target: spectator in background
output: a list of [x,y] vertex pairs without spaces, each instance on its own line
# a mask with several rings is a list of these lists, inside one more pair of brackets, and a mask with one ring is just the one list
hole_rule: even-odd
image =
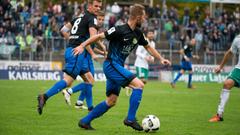
[[[173,25],[171,21],[172,20],[168,20],[166,24],[165,22],[164,29],[166,33],[166,39],[167,39],[169,43],[173,43],[171,41],[172,35]],[[172,47],[172,44],[170,44],[170,47]]]
[[32,55],[32,59],[35,60],[37,60],[37,53],[38,39],[37,41],[36,36],[33,36],[32,41],[30,45]]
[[119,14],[121,11],[121,9],[117,2],[114,2],[114,3],[111,8],[111,11],[114,15],[114,17],[115,15],[117,20],[119,16]]
[[219,18],[221,15],[221,11],[220,7],[217,7],[214,12],[214,16],[215,18]]
[[200,11],[198,6],[197,6],[194,12],[194,16],[195,20],[199,23],[200,18],[201,14],[201,11]]
[[196,43],[196,47],[195,45],[196,50],[196,54],[197,56],[199,51],[200,51],[203,39],[203,35],[201,30],[199,28],[197,32],[197,34],[196,32],[194,39],[195,37]]
[[47,12],[44,12],[42,17],[41,18],[41,22],[44,29],[48,24],[49,20],[49,18]]
[[162,19],[164,23],[167,21],[168,17],[168,10],[167,5],[163,5],[162,14]]
[[154,9],[152,5],[150,5],[150,6],[146,8],[146,13],[149,18],[153,18],[154,16]]
[[[7,42],[6,44],[9,45],[15,45],[15,38],[14,34],[9,31],[8,31],[6,36]],[[1,41],[0,40],[0,42],[1,42]]]
[[185,7],[184,10],[183,22],[183,26],[186,27],[189,25],[190,19],[190,9],[187,7]]
[[16,42],[20,49],[20,51],[24,51],[26,48],[26,44],[24,39],[23,34],[22,32],[19,32],[16,37]]
[[235,18],[235,20],[239,20],[240,18],[240,14],[239,7],[237,7],[233,14]]
[[160,5],[158,3],[154,9],[154,16],[157,18],[161,18],[161,12]]

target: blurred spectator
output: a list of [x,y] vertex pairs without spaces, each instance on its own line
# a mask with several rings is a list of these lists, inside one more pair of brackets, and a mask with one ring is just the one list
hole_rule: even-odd
[[194,39],[195,37],[196,43],[196,53],[198,56],[198,51],[200,51],[203,40],[203,35],[201,30],[199,28],[197,32],[197,34],[196,32]]
[[146,8],[146,13],[149,18],[155,17],[154,16],[154,11],[155,13],[153,6],[151,4],[150,6]]
[[199,22],[201,14],[201,11],[200,11],[198,6],[197,6],[194,12],[194,17],[197,22]]
[[154,16],[157,18],[161,18],[161,12],[160,5],[158,3],[154,9]]
[[[15,45],[15,37],[13,33],[10,32],[12,31],[8,31],[6,36],[7,42],[6,44],[9,45]],[[0,40],[0,42],[1,42],[1,41]]]
[[44,29],[48,24],[49,20],[49,18],[47,12],[44,12],[42,18],[41,17],[41,22],[43,26]]
[[20,49],[22,51],[26,49],[26,44],[24,39],[23,34],[22,32],[19,32],[16,37],[16,42]]
[[111,8],[111,12],[117,17],[118,20],[119,14],[121,11],[121,9],[117,2],[114,2],[114,3]]
[[191,10],[187,7],[185,7],[184,10],[183,22],[183,26],[186,27],[189,25],[190,17],[190,11],[188,10]]
[[237,7],[233,14],[236,20],[239,20],[240,18],[240,14],[239,7]]

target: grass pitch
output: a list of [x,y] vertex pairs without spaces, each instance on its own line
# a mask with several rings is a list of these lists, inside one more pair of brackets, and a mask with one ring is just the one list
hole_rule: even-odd
[[[129,98],[125,94],[125,90],[122,89],[117,105],[106,113],[104,116],[93,121],[92,126],[97,129],[94,131],[88,131],[81,129],[77,126],[78,120],[88,113],[86,110],[77,110],[72,106],[67,106],[61,93],[48,100],[47,104],[44,109],[42,116],[39,116],[36,110],[37,102],[36,98],[39,92],[42,92],[51,87],[56,82],[52,81],[0,81],[0,134],[3,135],[93,135],[123,135],[148,134],[150,133],[139,132],[135,131],[130,128],[123,125],[123,121],[127,114]],[[225,110],[224,122],[216,123],[209,123],[208,119],[214,115],[219,101],[219,97],[222,84],[210,83],[195,83],[196,88],[195,90],[187,89],[185,83],[177,83],[176,89],[172,89],[169,84],[155,81],[149,81],[145,87],[141,104],[137,115],[139,120],[141,121],[145,115],[153,114],[159,117],[161,124],[160,130],[158,132],[150,134],[168,135],[240,135],[240,94],[239,89],[234,88],[231,93],[230,98]],[[105,82],[97,82],[93,88],[94,104],[96,104],[105,99]],[[72,103],[73,105],[75,103],[79,92],[71,97]]]

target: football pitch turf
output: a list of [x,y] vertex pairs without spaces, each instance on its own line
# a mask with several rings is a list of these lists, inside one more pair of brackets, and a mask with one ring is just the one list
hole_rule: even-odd
[[[94,135],[128,135],[143,134],[176,135],[240,135],[240,93],[239,89],[235,88],[232,90],[229,101],[225,109],[224,122],[216,123],[209,123],[208,120],[210,118],[216,113],[216,109],[219,101],[219,97],[222,84],[214,83],[195,83],[196,88],[195,90],[187,89],[185,83],[177,83],[176,88],[172,89],[168,83],[163,83],[156,81],[152,81],[148,82],[144,89],[143,98],[137,115],[140,122],[144,117],[145,115],[152,114],[156,115],[160,120],[161,124],[160,130],[155,133],[136,132],[130,128],[123,125],[123,121],[127,114],[129,97],[125,95],[125,91],[123,88],[122,90],[116,106],[107,112],[104,116],[93,121],[92,126],[97,129],[94,131],[88,131],[81,129],[77,126],[79,119],[89,113],[85,110],[78,110],[73,107],[75,106],[67,106],[61,93],[60,93],[49,100],[43,111],[43,115],[39,116],[36,110],[37,102],[36,98],[39,92],[42,92],[51,87],[56,82],[52,81],[0,81],[0,135]],[[105,82],[97,82],[93,88],[94,104],[96,104],[105,99]],[[71,97],[72,104],[75,104],[79,92]]]

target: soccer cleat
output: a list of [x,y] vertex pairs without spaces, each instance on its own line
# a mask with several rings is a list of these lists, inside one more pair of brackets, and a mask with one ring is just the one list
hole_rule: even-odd
[[223,120],[222,116],[221,118],[218,114],[214,116],[210,119],[209,118],[209,122],[218,122],[223,121]]
[[70,106],[71,106],[71,99],[70,101],[71,97],[70,99],[71,95],[67,90],[63,90],[62,93],[65,99],[66,104]]
[[75,103],[75,108],[77,109],[81,109],[88,110],[88,107],[84,106],[83,104],[79,104]]
[[46,101],[43,94],[39,94],[37,98],[38,102],[38,104],[37,108],[38,106],[37,110],[40,116],[42,114],[43,108],[46,102]]
[[124,123],[124,125],[129,126],[136,130],[141,131],[143,131],[143,129],[141,125],[135,120],[136,121],[128,121],[127,118],[123,121]]
[[189,89],[195,89],[196,87],[192,85],[188,86]]
[[81,119],[78,124],[78,126],[84,129],[89,130],[96,130],[89,124],[82,123]]
[[175,83],[171,82],[170,84],[172,88],[175,88]]

